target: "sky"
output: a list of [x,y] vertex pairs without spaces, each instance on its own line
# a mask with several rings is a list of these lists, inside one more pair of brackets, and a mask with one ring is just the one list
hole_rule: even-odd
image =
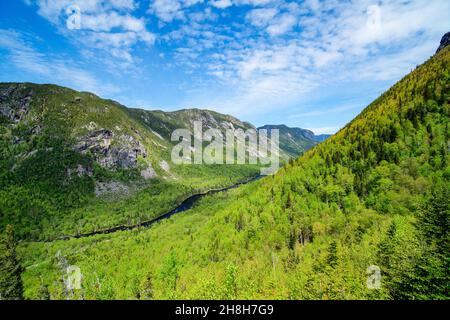
[[434,54],[443,35],[450,30],[450,1],[446,0],[303,0],[108,0],[0,0],[0,82],[22,82],[53,83],[79,90],[92,92],[102,97],[116,100],[129,107],[170,111],[186,108],[208,109],[232,115],[256,125],[281,124],[310,129],[317,134],[334,133],[350,121],[372,101],[410,71]]

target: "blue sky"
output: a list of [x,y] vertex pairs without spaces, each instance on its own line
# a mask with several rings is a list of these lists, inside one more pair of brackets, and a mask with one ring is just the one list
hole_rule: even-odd
[[[347,123],[374,99],[417,65],[422,63],[435,52],[442,35],[450,30],[450,0],[388,0],[328,1],[312,0],[298,1],[276,0],[62,0],[9,0],[0,2],[0,81],[23,81],[60,84],[79,90],[91,91],[103,97],[114,99],[130,107],[169,110],[194,107],[210,109],[233,115],[256,125],[281,124],[311,129],[317,133],[332,133]],[[80,16],[74,16],[75,10],[80,10]]]

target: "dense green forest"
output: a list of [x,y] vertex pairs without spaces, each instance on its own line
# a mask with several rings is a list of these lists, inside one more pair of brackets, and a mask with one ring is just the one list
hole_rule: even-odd
[[[450,48],[446,48],[419,67],[366,108],[360,115],[334,136],[284,167],[277,174],[233,190],[203,198],[195,208],[149,228],[79,239],[46,243],[21,242],[17,249],[26,270],[23,274],[25,298],[38,299],[183,299],[449,299],[450,273],[450,207],[449,125],[450,107]],[[66,264],[79,267],[82,273],[82,288],[67,291],[62,281]],[[373,289],[368,284],[370,266],[377,266],[381,271],[380,289]]]

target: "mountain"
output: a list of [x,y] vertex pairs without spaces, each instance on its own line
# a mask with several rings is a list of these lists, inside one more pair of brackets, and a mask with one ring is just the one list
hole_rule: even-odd
[[[19,234],[40,237],[47,233],[72,233],[99,229],[122,223],[130,223],[153,217],[169,209],[191,194],[214,188],[226,186],[259,174],[259,168],[253,165],[241,166],[176,166],[171,163],[171,150],[175,143],[169,139],[173,130],[185,128],[191,131],[194,121],[203,121],[204,129],[215,128],[223,131],[228,128],[240,128],[246,130],[254,127],[233,117],[206,110],[183,110],[175,112],[150,111],[127,108],[114,101],[102,99],[92,93],[80,92],[54,85],[40,85],[28,83],[0,83],[0,151],[2,155],[0,162],[0,226],[10,223],[16,224]],[[112,209],[116,214],[107,214]],[[130,208],[130,201],[135,202]]]
[[296,158],[300,155],[313,147],[319,143],[325,141],[330,135],[324,135],[316,136],[312,131],[304,129],[298,128],[292,128],[285,125],[265,125],[257,129],[264,129],[269,131],[275,129],[279,130],[280,138],[280,149],[284,151],[288,157],[292,158]]
[[321,142],[325,141],[326,140],[332,136],[333,135],[327,134],[323,134],[319,135],[315,135],[314,140],[320,143]]
[[38,298],[42,283],[47,284],[55,298],[65,299],[58,285],[60,272],[53,258],[57,252],[64,254],[73,265],[79,266],[83,274],[83,297],[91,299],[406,299],[449,299],[450,205],[450,126],[450,49],[446,47],[383,94],[338,133],[279,170],[277,174],[227,192],[206,197],[193,209],[145,230],[121,232],[84,239],[44,244],[28,243],[22,249],[27,269],[24,275],[27,297]]
[[448,32],[442,37],[439,48],[437,49],[437,53],[439,52],[445,48],[450,45],[450,32]]
[[[207,110],[187,109],[173,112],[153,111],[128,108],[114,101],[103,99],[91,93],[78,91],[54,85],[40,85],[29,83],[0,83],[0,151],[2,155],[0,162],[0,228],[9,223],[15,224],[20,235],[43,237],[47,234],[66,234],[91,231],[125,223],[133,223],[151,218],[169,209],[190,195],[210,189],[231,185],[259,174],[258,165],[232,166],[213,165],[205,166],[186,165],[180,166],[171,163],[171,151],[176,142],[171,142],[171,134],[176,129],[187,129],[192,133],[194,121],[202,121],[204,130],[211,128],[220,130],[223,134],[228,129],[257,129],[252,125],[230,116]],[[287,150],[279,150],[280,156],[287,160]],[[111,207],[116,213],[110,216]]]
[[228,129],[239,129],[247,130],[256,128],[252,125],[242,121],[229,115],[224,115],[210,110],[192,109],[185,109],[178,111],[171,112],[157,111],[151,111],[139,109],[129,109],[129,113],[133,115],[136,119],[152,130],[154,130],[167,141],[170,141],[171,134],[174,130],[184,128],[193,131],[194,121],[202,121],[205,130],[211,128],[218,129],[223,132]]

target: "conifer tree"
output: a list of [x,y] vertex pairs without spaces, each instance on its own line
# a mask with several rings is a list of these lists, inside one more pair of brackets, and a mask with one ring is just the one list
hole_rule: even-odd
[[41,284],[38,291],[38,296],[39,300],[49,300],[51,299],[51,295],[50,294],[48,285],[45,284],[41,278]]
[[441,182],[434,186],[431,196],[422,209],[418,217],[417,227],[419,234],[422,238],[423,248],[423,252],[418,262],[413,275],[414,285],[413,294],[416,298],[427,299],[449,299],[450,295],[449,287],[450,283],[450,190],[447,183]]
[[143,286],[141,294],[141,298],[146,299],[144,300],[149,300],[153,299],[154,293],[153,276],[151,272],[149,272],[146,276],[143,283]]
[[17,242],[14,236],[13,226],[7,225],[6,229],[3,235],[0,236],[0,299],[9,300],[24,300],[23,291],[24,291],[21,276],[24,270],[20,263],[16,250]]

